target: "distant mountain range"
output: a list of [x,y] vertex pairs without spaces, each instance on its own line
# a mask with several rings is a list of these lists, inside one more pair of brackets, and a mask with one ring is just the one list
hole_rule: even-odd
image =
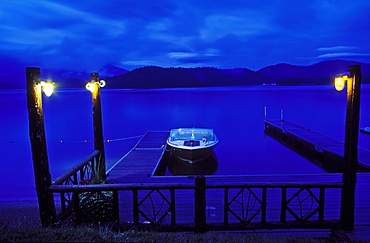
[[[370,83],[370,64],[351,61],[339,60],[333,60],[320,62],[309,66],[302,66],[286,64],[278,64],[265,67],[257,71],[253,71],[246,68],[222,69],[209,67],[197,68],[165,68],[153,66],[143,67],[129,71],[112,65],[108,65],[99,70],[100,77],[104,79],[107,83],[107,88],[138,89],[166,88],[187,87],[237,86],[254,85],[317,85],[332,84],[335,74],[346,72],[349,65],[361,65],[362,77],[362,83]],[[50,79],[57,83],[60,88],[75,88],[84,87],[85,83],[89,81],[90,73],[75,72],[63,70],[47,70],[41,69],[41,78]],[[25,80],[25,76],[24,71],[13,75],[0,77],[0,89],[13,89],[25,87],[25,81],[21,84],[20,81]]]
[[333,60],[331,61],[325,61],[314,64],[310,66],[301,66],[286,64],[279,64],[266,67],[257,71],[253,71],[245,68],[225,69],[220,69],[207,67],[201,68],[164,68],[152,66],[139,68],[125,74],[107,78],[107,87],[114,88],[140,88],[144,89],[157,88],[190,87],[234,86],[255,85],[317,85],[332,84],[334,76],[337,74],[346,72],[349,65],[361,65],[362,75],[363,73],[362,83],[370,83],[370,64],[340,60]]
[[266,67],[259,70],[256,72],[275,78],[275,83],[278,85],[312,85],[331,84],[335,75],[338,74],[343,73],[348,71],[348,66],[353,65],[361,65],[362,79],[362,83],[370,83],[370,64],[352,61],[340,60],[331,60],[329,61],[324,61],[308,66],[301,66],[286,64],[279,64]]
[[270,77],[244,68],[228,69],[219,69],[210,67],[198,68],[166,68],[151,66],[149,67],[145,67],[139,68],[125,74],[109,78],[106,79],[107,87],[114,88],[139,88],[143,89],[160,88],[192,87],[230,86],[251,85],[257,85],[274,80]]

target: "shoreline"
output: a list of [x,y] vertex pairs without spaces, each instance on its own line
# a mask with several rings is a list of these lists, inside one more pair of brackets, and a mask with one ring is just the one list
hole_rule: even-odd
[[38,202],[36,201],[26,200],[28,201],[0,201],[0,226],[17,227],[23,226],[28,227],[30,226],[35,227],[41,227],[40,214],[39,216]]

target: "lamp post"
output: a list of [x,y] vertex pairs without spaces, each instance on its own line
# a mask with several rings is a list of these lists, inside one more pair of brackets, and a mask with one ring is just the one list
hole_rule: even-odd
[[355,191],[357,176],[358,154],[358,139],[359,125],[360,103],[361,71],[359,65],[348,66],[348,73],[337,75],[335,79],[335,85],[337,90],[343,90],[346,82],[347,82],[347,99],[346,114],[345,131],[344,154],[344,163],[342,181],[344,185],[342,192],[340,217],[343,224],[343,229],[348,230],[353,230],[354,228]]
[[90,91],[92,95],[93,113],[94,140],[94,149],[100,151],[100,157],[97,161],[95,168],[96,178],[94,179],[98,181],[106,179],[106,167],[105,154],[103,134],[102,118],[101,105],[100,92],[100,88],[105,86],[105,80],[99,80],[99,73],[91,73],[91,81],[86,84],[86,89]]
[[31,145],[35,182],[36,189],[42,226],[45,227],[54,222],[56,215],[54,200],[53,195],[49,190],[51,183],[51,177],[48,160],[44,122],[44,118],[42,104],[42,89],[47,96],[52,95],[52,90],[53,82],[49,81],[39,81],[40,73],[40,68],[28,67],[26,69],[27,95],[29,122],[29,133]]

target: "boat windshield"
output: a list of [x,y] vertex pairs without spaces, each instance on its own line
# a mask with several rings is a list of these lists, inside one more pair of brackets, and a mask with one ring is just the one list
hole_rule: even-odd
[[211,141],[215,140],[215,137],[212,129],[173,129],[175,130],[171,130],[170,141],[183,140],[202,140]]

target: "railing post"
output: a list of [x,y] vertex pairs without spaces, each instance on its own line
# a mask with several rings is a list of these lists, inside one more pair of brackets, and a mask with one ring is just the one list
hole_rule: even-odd
[[319,204],[319,219],[318,217],[319,222],[323,222],[324,221],[324,217],[325,201],[325,187],[321,187],[320,189]]
[[176,214],[175,193],[175,189],[170,189],[171,205],[170,204],[171,212],[171,225],[174,226],[176,225]]
[[114,190],[113,193],[113,212],[115,219],[116,222],[119,223],[119,199],[118,190]]
[[198,233],[202,233],[206,231],[206,178],[202,175],[200,176],[196,176],[195,179],[195,190],[194,194],[195,206],[195,232]]
[[135,225],[138,225],[139,223],[139,213],[138,196],[138,190],[134,189],[133,191],[132,189],[133,195],[133,220]]
[[287,189],[286,187],[282,187],[281,204],[280,221],[282,223],[286,223],[286,219],[287,203],[286,199],[287,195]]
[[266,218],[267,214],[266,209],[267,211],[267,189],[268,188],[264,187],[262,189],[262,203],[261,207],[262,211],[261,221],[262,223],[266,223]]
[[229,220],[228,221],[229,205],[229,198],[228,200],[229,192],[229,188],[224,188],[224,225],[227,225]]
[[75,212],[75,223],[77,224],[81,224],[82,222],[82,216],[80,208],[80,203],[79,192],[73,192],[72,196],[74,212]]
[[38,79],[40,78],[40,68],[26,67],[27,95],[27,101],[29,120],[29,135],[31,144],[33,165],[35,182],[41,221],[44,227],[48,226],[56,220],[56,212],[53,194],[48,190],[51,185],[51,176],[49,166],[45,134],[41,87],[38,83]]

